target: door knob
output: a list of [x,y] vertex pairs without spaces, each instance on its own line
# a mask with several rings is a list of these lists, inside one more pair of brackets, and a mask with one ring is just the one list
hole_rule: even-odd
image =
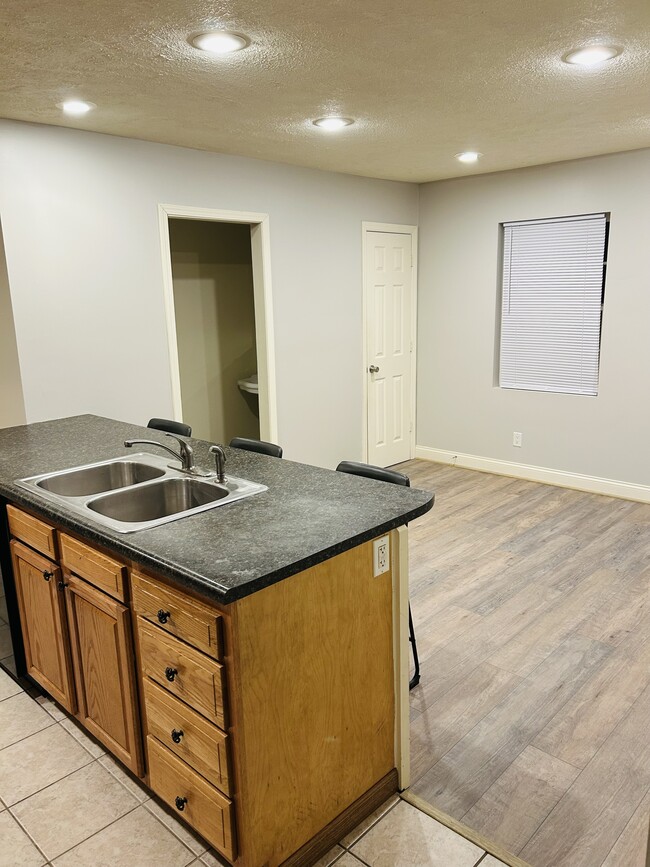
[[378,373],[380,369],[377,365],[373,364],[369,366],[369,372],[372,374]]

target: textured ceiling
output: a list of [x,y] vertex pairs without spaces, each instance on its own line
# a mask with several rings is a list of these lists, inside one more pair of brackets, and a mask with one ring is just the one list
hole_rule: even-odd
[[[90,0],[4,0],[0,17],[4,41],[0,59],[0,116],[52,124],[362,175],[418,182],[531,165],[650,146],[650,1],[639,0],[408,0],[401,6],[386,0],[158,0],[111,0],[101,3]],[[220,59],[191,49],[186,36],[213,27],[245,32],[254,43],[245,51]],[[561,63],[562,54],[587,42],[610,42],[624,47],[623,55],[597,69],[582,69]],[[355,117],[358,123],[337,134],[326,134],[314,128],[309,119],[332,113]],[[56,103],[71,96],[96,102],[98,109],[81,119],[63,117]],[[457,152],[471,149],[485,154],[477,166],[462,166],[453,158]]]

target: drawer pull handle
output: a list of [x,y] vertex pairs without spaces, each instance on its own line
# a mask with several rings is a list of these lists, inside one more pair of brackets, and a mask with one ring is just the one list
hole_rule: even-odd
[[175,805],[178,810],[183,812],[187,803],[187,798],[185,797],[177,796],[175,799]]
[[50,580],[54,575],[55,574],[51,571],[44,570],[42,573],[45,580],[49,582]]
[[179,744],[184,734],[183,730],[173,729],[171,733],[171,738],[174,743]]
[[165,668],[165,676],[168,681],[173,682],[175,678],[178,673],[177,669],[170,666]]
[[171,612],[160,609],[157,613],[157,618],[160,623],[163,624],[167,623],[168,620],[171,616]]

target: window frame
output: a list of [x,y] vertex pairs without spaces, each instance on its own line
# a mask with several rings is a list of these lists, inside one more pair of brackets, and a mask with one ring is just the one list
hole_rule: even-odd
[[[493,382],[494,386],[504,391],[524,391],[544,394],[586,397],[597,397],[600,391],[601,362],[603,346],[603,332],[604,308],[611,221],[611,211],[596,211],[579,214],[568,214],[557,216],[502,221],[498,224],[496,316]],[[598,326],[598,342],[596,364],[596,392],[572,390],[568,387],[564,389],[545,388],[537,387],[531,384],[502,384],[502,364],[504,317],[504,281],[506,270],[504,259],[507,227],[530,224],[559,224],[599,217],[604,218],[604,235],[602,268],[600,284],[600,314]]]

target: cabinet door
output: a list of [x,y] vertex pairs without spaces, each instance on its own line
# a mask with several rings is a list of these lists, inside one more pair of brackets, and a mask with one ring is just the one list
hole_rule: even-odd
[[66,573],[68,613],[79,708],[77,716],[87,729],[137,775],[142,776],[142,747],[135,679],[135,669],[128,608],[74,575]]
[[62,573],[57,565],[18,542],[12,540],[10,544],[28,673],[36,681],[58,702],[73,714],[75,710],[75,697],[63,596]]

